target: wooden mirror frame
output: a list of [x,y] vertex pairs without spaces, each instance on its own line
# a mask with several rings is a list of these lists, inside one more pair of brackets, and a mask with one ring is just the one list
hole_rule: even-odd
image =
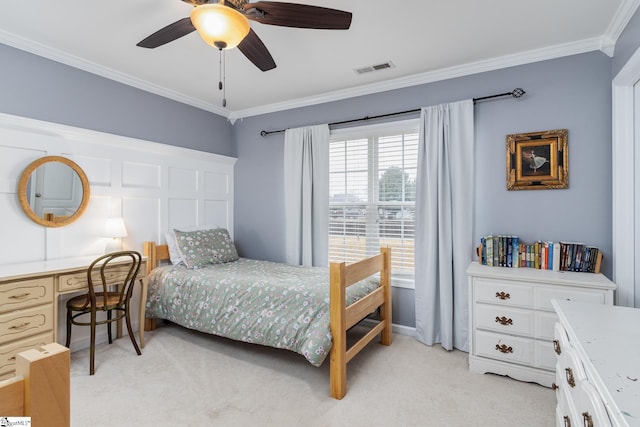
[[[79,165],[67,158],[59,156],[45,156],[30,163],[23,172],[20,178],[18,186],[18,197],[21,208],[30,219],[36,223],[48,227],[59,227],[67,225],[78,219],[84,212],[88,206],[90,195],[90,188],[88,179],[86,175]],[[40,166],[49,162],[60,162],[70,167],[76,172],[80,179],[83,191],[81,203],[75,212],[71,215],[59,219],[53,218],[48,219],[38,216],[31,207],[26,196],[26,187],[33,172]]]

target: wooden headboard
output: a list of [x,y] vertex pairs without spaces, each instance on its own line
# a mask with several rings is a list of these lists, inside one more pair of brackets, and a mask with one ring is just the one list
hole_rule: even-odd
[[146,276],[162,261],[170,260],[168,245],[158,245],[154,242],[149,241],[143,243],[143,254],[147,257],[146,270]]

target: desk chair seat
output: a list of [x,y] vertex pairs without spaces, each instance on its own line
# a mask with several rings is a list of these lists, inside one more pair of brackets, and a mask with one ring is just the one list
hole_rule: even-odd
[[[86,294],[75,297],[67,301],[67,330],[66,347],[70,346],[72,325],[85,326],[91,326],[90,359],[90,376],[95,373],[95,345],[96,325],[107,324],[108,340],[110,345],[112,341],[111,323],[121,320],[125,320],[129,337],[138,355],[142,355],[133,333],[130,317],[130,302],[135,282],[141,263],[141,255],[134,251],[120,251],[104,255],[93,261],[88,270],[87,276],[88,290]],[[118,263],[119,267],[126,272],[126,276],[117,279],[107,278],[105,271],[111,263]],[[106,320],[98,320],[96,315],[100,312],[106,312]],[[78,320],[82,316],[86,317],[82,320]]]

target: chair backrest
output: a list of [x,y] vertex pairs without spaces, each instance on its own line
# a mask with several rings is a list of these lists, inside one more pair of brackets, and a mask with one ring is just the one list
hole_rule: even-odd
[[[141,254],[135,251],[119,251],[106,254],[94,260],[89,267],[87,280],[90,299],[90,304],[96,308],[96,298],[103,298],[103,307],[107,306],[107,292],[111,286],[118,285],[119,297],[118,304],[122,304],[125,299],[130,297],[133,289],[133,286],[138,275],[142,259]],[[113,264],[118,264],[117,270],[113,269]],[[117,274],[113,274],[116,270]]]

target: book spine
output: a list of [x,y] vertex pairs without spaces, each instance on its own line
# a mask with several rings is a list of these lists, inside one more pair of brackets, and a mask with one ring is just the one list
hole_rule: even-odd
[[506,239],[506,245],[507,243],[506,250],[507,254],[506,255],[506,266],[510,268],[513,267],[513,237],[511,236],[507,236]]
[[557,243],[553,243],[553,271],[560,271],[561,246],[559,242]]
[[597,248],[596,250],[597,252],[595,265],[594,268],[594,273],[600,273],[601,266],[603,257],[603,255]]
[[494,267],[499,265],[498,261],[499,255],[499,247],[498,236],[494,236],[492,240],[493,246],[493,263]]
[[513,260],[512,260],[514,269],[515,268],[519,268],[520,266],[519,245],[519,237],[514,235],[512,245],[513,243]]
[[485,250],[486,252],[486,265],[489,266],[493,266],[493,237],[492,235],[488,235],[485,239],[486,243],[487,246]]

